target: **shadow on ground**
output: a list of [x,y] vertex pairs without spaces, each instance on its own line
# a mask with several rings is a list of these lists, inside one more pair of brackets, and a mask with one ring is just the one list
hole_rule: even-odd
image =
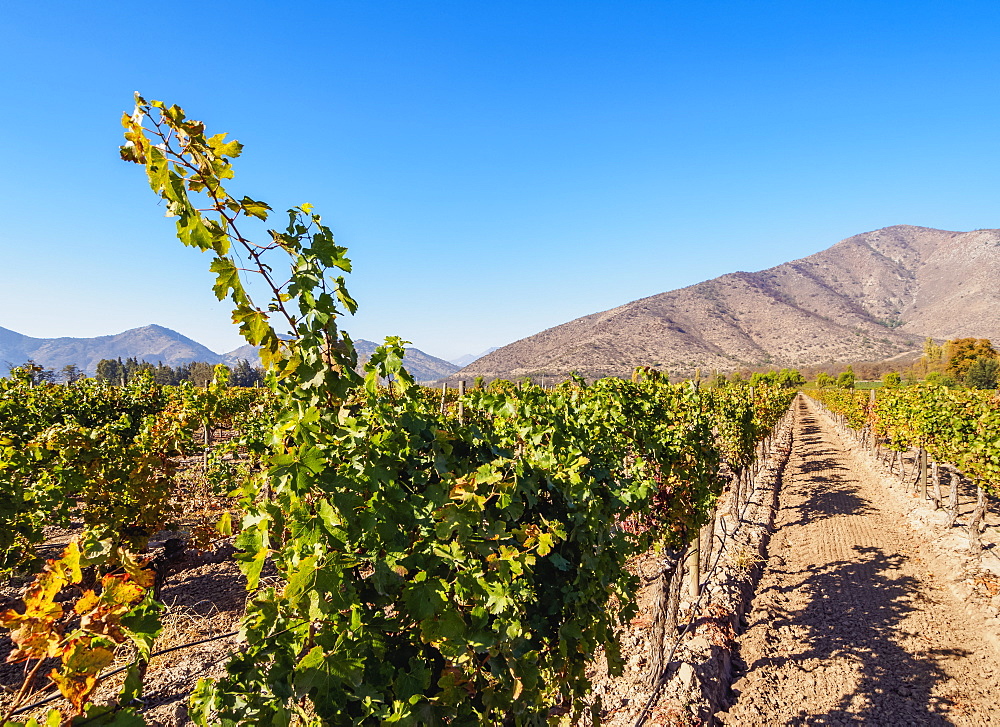
[[[845,690],[836,708],[820,715],[803,710],[787,724],[801,725],[844,721],[867,724],[890,725],[917,723],[923,725],[952,725],[943,712],[956,705],[950,700],[938,697],[931,702],[934,683],[948,677],[938,663],[938,657],[965,655],[945,650],[932,651],[917,659],[896,643],[898,623],[914,608],[921,586],[917,579],[898,573],[906,556],[886,553],[879,548],[854,546],[858,559],[808,567],[808,576],[795,589],[799,595],[808,594],[809,601],[805,608],[778,617],[773,624],[775,630],[794,624],[799,631],[802,648],[792,653],[775,655],[759,660],[750,666],[750,670],[819,660],[817,669],[834,668],[833,661],[847,659],[854,667],[845,671]],[[806,676],[811,672],[800,665],[805,687],[811,683]]]
[[[914,656],[896,642],[901,635],[899,623],[925,599],[919,579],[900,572],[908,556],[855,544],[853,559],[786,570],[788,586],[766,590],[786,594],[786,609],[771,613],[769,632],[789,635],[775,643],[773,652],[748,666],[748,674],[761,669],[774,673],[785,667],[798,668],[796,682],[785,686],[804,706],[784,724],[951,725],[944,713],[959,706],[952,700],[932,693],[935,683],[949,678],[941,665],[946,659],[965,654],[934,649]],[[796,477],[786,479],[786,491],[797,504],[787,506],[793,520],[782,525],[785,529],[830,517],[873,513],[871,502],[861,495],[859,484],[844,476],[847,468],[833,458],[834,450],[823,447],[815,421],[807,417],[804,438],[798,438],[796,444],[810,450]],[[835,708],[817,714],[809,693],[821,688],[843,690]]]

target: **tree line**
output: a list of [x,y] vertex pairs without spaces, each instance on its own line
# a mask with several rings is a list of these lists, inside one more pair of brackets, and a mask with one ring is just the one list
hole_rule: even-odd
[[914,366],[914,372],[928,380],[947,385],[963,384],[973,389],[996,389],[1000,375],[1000,363],[997,352],[989,339],[964,338],[949,340],[939,346],[929,337],[925,342],[923,355]]
[[815,375],[815,381],[818,388],[854,388],[856,380],[870,381],[880,377],[883,385],[891,387],[922,380],[947,386],[983,390],[997,389],[1000,382],[1000,356],[988,338],[969,338],[950,339],[939,345],[929,338],[925,341],[923,355],[909,367],[890,368],[894,362],[880,362],[873,367],[864,362],[854,365],[860,367],[856,376],[854,366],[849,365],[836,376],[821,368]]
[[[176,385],[188,381],[201,388],[213,379],[215,365],[205,362],[195,362],[183,363],[173,367],[159,362],[155,365],[131,356],[122,361],[120,357],[116,359],[102,359],[97,364],[95,378],[116,385],[124,385],[144,372],[148,372],[157,385]],[[28,372],[34,384],[49,383],[71,383],[88,377],[76,364],[69,364],[58,370],[45,367],[30,359],[23,364],[14,367]],[[230,372],[230,386],[253,387],[263,381],[263,368],[252,365],[245,359],[239,359],[236,365],[226,367]]]
[[[735,371],[729,377],[715,369],[707,378],[707,385],[711,388],[721,388],[730,383],[738,384],[746,382],[752,386],[771,385],[779,388],[790,389],[798,388],[806,383],[806,377],[797,369],[784,368],[779,370],[773,369],[766,371],[756,371],[752,372],[740,371]],[[698,382],[702,381],[699,369],[694,380]]]

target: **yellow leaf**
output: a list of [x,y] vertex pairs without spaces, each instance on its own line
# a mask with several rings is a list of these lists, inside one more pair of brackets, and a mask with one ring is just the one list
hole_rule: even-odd
[[93,590],[87,590],[84,594],[77,602],[74,607],[74,611],[78,614],[83,614],[93,609],[99,604],[100,600]]
[[62,657],[63,667],[62,672],[52,670],[49,675],[64,697],[69,700],[77,711],[82,711],[83,706],[96,686],[97,675],[114,660],[113,651],[102,646],[94,646],[89,638],[74,640],[64,651]]
[[156,574],[154,570],[147,568],[140,568],[130,574],[133,581],[139,586],[144,589],[152,588],[155,583]]
[[64,669],[80,673],[92,673],[96,674],[103,668],[112,663],[114,656],[113,651],[103,646],[93,645],[90,638],[73,640],[63,658]]
[[107,575],[102,580],[102,588],[101,601],[110,605],[128,605],[140,599],[144,593],[144,587],[130,580],[127,575]]
[[50,679],[56,684],[60,692],[74,707],[77,711],[81,711],[83,705],[87,700],[96,685],[96,675],[81,675],[63,676],[53,668],[49,675]]
[[225,536],[230,536],[232,533],[232,527],[231,516],[229,512],[224,512],[216,526],[216,530],[221,534]]
[[130,578],[144,588],[149,588],[155,583],[155,572],[147,567],[149,559],[141,559],[137,555],[127,552],[121,552],[119,557],[126,572]]

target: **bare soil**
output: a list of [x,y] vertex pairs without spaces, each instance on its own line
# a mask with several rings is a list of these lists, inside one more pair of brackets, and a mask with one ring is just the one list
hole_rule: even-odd
[[717,717],[727,725],[809,725],[818,724],[915,725],[1000,725],[997,703],[1000,698],[996,620],[983,611],[969,580],[990,583],[955,546],[962,539],[929,526],[924,503],[915,503],[907,491],[892,487],[874,459],[845,442],[825,416],[801,396],[792,452],[784,473],[768,566],[759,585],[745,632],[739,636],[732,706]]

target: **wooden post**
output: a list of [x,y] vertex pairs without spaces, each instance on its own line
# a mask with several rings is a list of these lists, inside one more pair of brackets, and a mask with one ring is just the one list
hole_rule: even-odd
[[701,567],[702,572],[709,572],[712,566],[711,559],[714,550],[715,526],[717,511],[714,507],[709,522],[702,527],[700,535],[701,547]]
[[934,495],[935,509],[941,508],[942,496],[940,475],[937,461],[936,460],[932,462],[932,474],[931,478],[934,486]]
[[928,482],[927,453],[925,449],[921,447],[919,450],[919,456],[920,478],[922,499],[926,500],[928,496]]
[[982,529],[981,524],[984,518],[987,507],[985,492],[981,486],[977,485],[977,504],[970,517],[968,528],[970,547],[970,553],[976,557],[982,552],[982,542],[981,537]]
[[458,382],[458,396],[459,394],[458,413],[459,421],[460,425],[464,425],[464,404],[461,399],[466,394],[466,383],[463,379]]
[[950,484],[949,503],[949,527],[954,526],[959,514],[959,478],[956,472],[949,471]]
[[700,530],[696,530],[695,536],[688,550],[685,563],[688,574],[688,592],[689,596],[693,601],[698,598],[700,591]]
[[446,413],[446,400],[448,389],[447,383],[442,384],[442,389],[440,407],[440,412],[442,416]]
[[207,472],[209,457],[209,451],[211,443],[211,429],[207,420],[204,422],[204,440],[203,463],[203,469]]
[[735,472],[735,476],[733,482],[731,508],[736,523],[739,523],[740,519],[739,508],[740,510],[740,500],[742,480],[742,467]]
[[[874,429],[867,423],[864,428],[865,436],[865,446],[870,449],[874,449],[876,456],[878,456],[878,443],[874,435]],[[871,388],[869,398],[869,414],[874,407],[876,400],[876,390]],[[869,417],[868,419],[869,423],[871,420]]]

